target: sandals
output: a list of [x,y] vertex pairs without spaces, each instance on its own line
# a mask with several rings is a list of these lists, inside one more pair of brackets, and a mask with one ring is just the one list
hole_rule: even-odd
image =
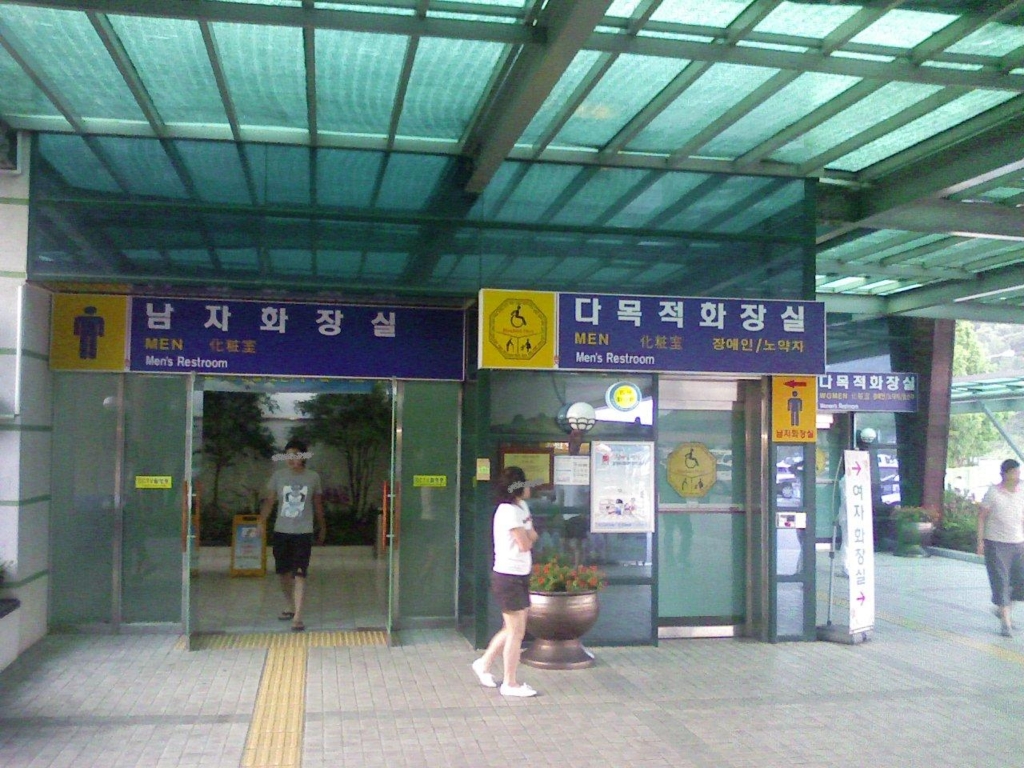
[[292,623],[291,630],[293,632],[301,632],[305,630],[305,624],[301,621],[296,621]]
[[295,615],[293,611],[283,611],[278,615],[278,620],[285,621],[289,621],[293,619]]

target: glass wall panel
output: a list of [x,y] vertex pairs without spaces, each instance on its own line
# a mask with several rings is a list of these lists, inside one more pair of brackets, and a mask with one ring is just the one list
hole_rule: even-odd
[[434,618],[450,620],[454,617],[457,555],[458,459],[459,421],[454,416],[460,410],[458,382],[403,382],[401,414],[401,493],[399,527],[398,572],[399,620]]
[[[556,555],[564,562],[597,565],[606,575],[610,587],[601,593],[601,618],[585,639],[594,644],[652,642],[653,538],[650,533],[593,533],[590,529],[590,453],[596,441],[654,442],[653,411],[653,378],[648,375],[631,376],[591,375],[542,372],[487,372],[480,375],[487,385],[483,409],[488,415],[490,428],[482,436],[478,457],[489,456],[492,478],[500,471],[502,458],[512,453],[518,462],[528,459],[536,463],[536,472],[550,471],[546,482],[533,489],[529,504],[540,538],[535,551],[534,562]],[[487,621],[477,625],[479,643],[500,627],[500,613],[485,588],[492,560],[491,519],[494,507],[490,483],[478,483],[474,520],[477,570],[477,610],[486,613]],[[638,387],[642,398],[636,410],[625,413],[608,406],[605,399],[611,385],[626,380]],[[576,403],[585,403],[594,409],[593,427],[584,431],[574,430],[566,418],[566,408]],[[566,474],[571,465],[582,474],[571,479]]]
[[[122,483],[123,514],[122,620],[127,623],[180,622],[182,618],[182,504],[186,475],[186,440],[190,378],[182,376],[149,376],[134,374],[126,377],[124,464]],[[158,478],[168,484],[148,483],[139,478]]]
[[55,373],[53,377],[53,456],[52,503],[50,529],[50,626],[55,630],[65,627],[93,624],[110,625],[113,620],[113,574],[115,518],[115,465],[118,448],[118,375]]

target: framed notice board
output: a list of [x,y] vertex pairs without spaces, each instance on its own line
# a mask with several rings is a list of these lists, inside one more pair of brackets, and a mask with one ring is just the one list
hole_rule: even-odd
[[233,520],[232,531],[231,560],[230,576],[263,576],[266,572],[266,558],[265,531],[258,515],[236,515]]

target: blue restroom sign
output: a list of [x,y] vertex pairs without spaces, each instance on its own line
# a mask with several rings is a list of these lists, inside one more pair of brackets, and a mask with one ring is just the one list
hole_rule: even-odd
[[565,370],[611,370],[665,372],[782,373],[817,374],[825,370],[825,312],[823,303],[807,301],[560,293],[558,312],[558,368]]

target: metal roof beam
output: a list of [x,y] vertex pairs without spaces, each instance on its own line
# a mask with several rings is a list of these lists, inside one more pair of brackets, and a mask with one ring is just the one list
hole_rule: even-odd
[[479,135],[485,137],[483,143],[470,149],[474,162],[474,169],[466,187],[468,192],[478,194],[484,189],[512,148],[595,28],[603,19],[612,0],[591,0],[585,3],[570,3],[550,4],[540,17],[545,26],[547,41],[542,49],[526,51],[502,86],[503,91],[495,101],[500,108],[491,114],[484,116]]
[[[426,19],[411,15],[354,12],[329,9],[257,4],[214,0],[162,0],[155,2],[140,0],[18,0],[18,4],[60,10],[198,21],[209,23],[226,23],[301,28],[305,27],[369,33],[485,41],[522,45],[537,45],[546,42],[543,28],[518,24],[433,18]],[[579,5],[590,5],[591,1]]]
[[627,53],[642,55],[754,66],[801,72],[817,72],[878,80],[932,84],[946,87],[981,88],[1019,92],[1024,92],[1024,75],[1014,75],[987,70],[973,71],[935,67],[924,67],[898,61],[882,62],[824,54],[819,52],[791,52],[758,47],[717,45],[683,40],[655,38],[647,36],[634,38],[603,32],[595,32],[584,47],[588,49],[620,54]]

